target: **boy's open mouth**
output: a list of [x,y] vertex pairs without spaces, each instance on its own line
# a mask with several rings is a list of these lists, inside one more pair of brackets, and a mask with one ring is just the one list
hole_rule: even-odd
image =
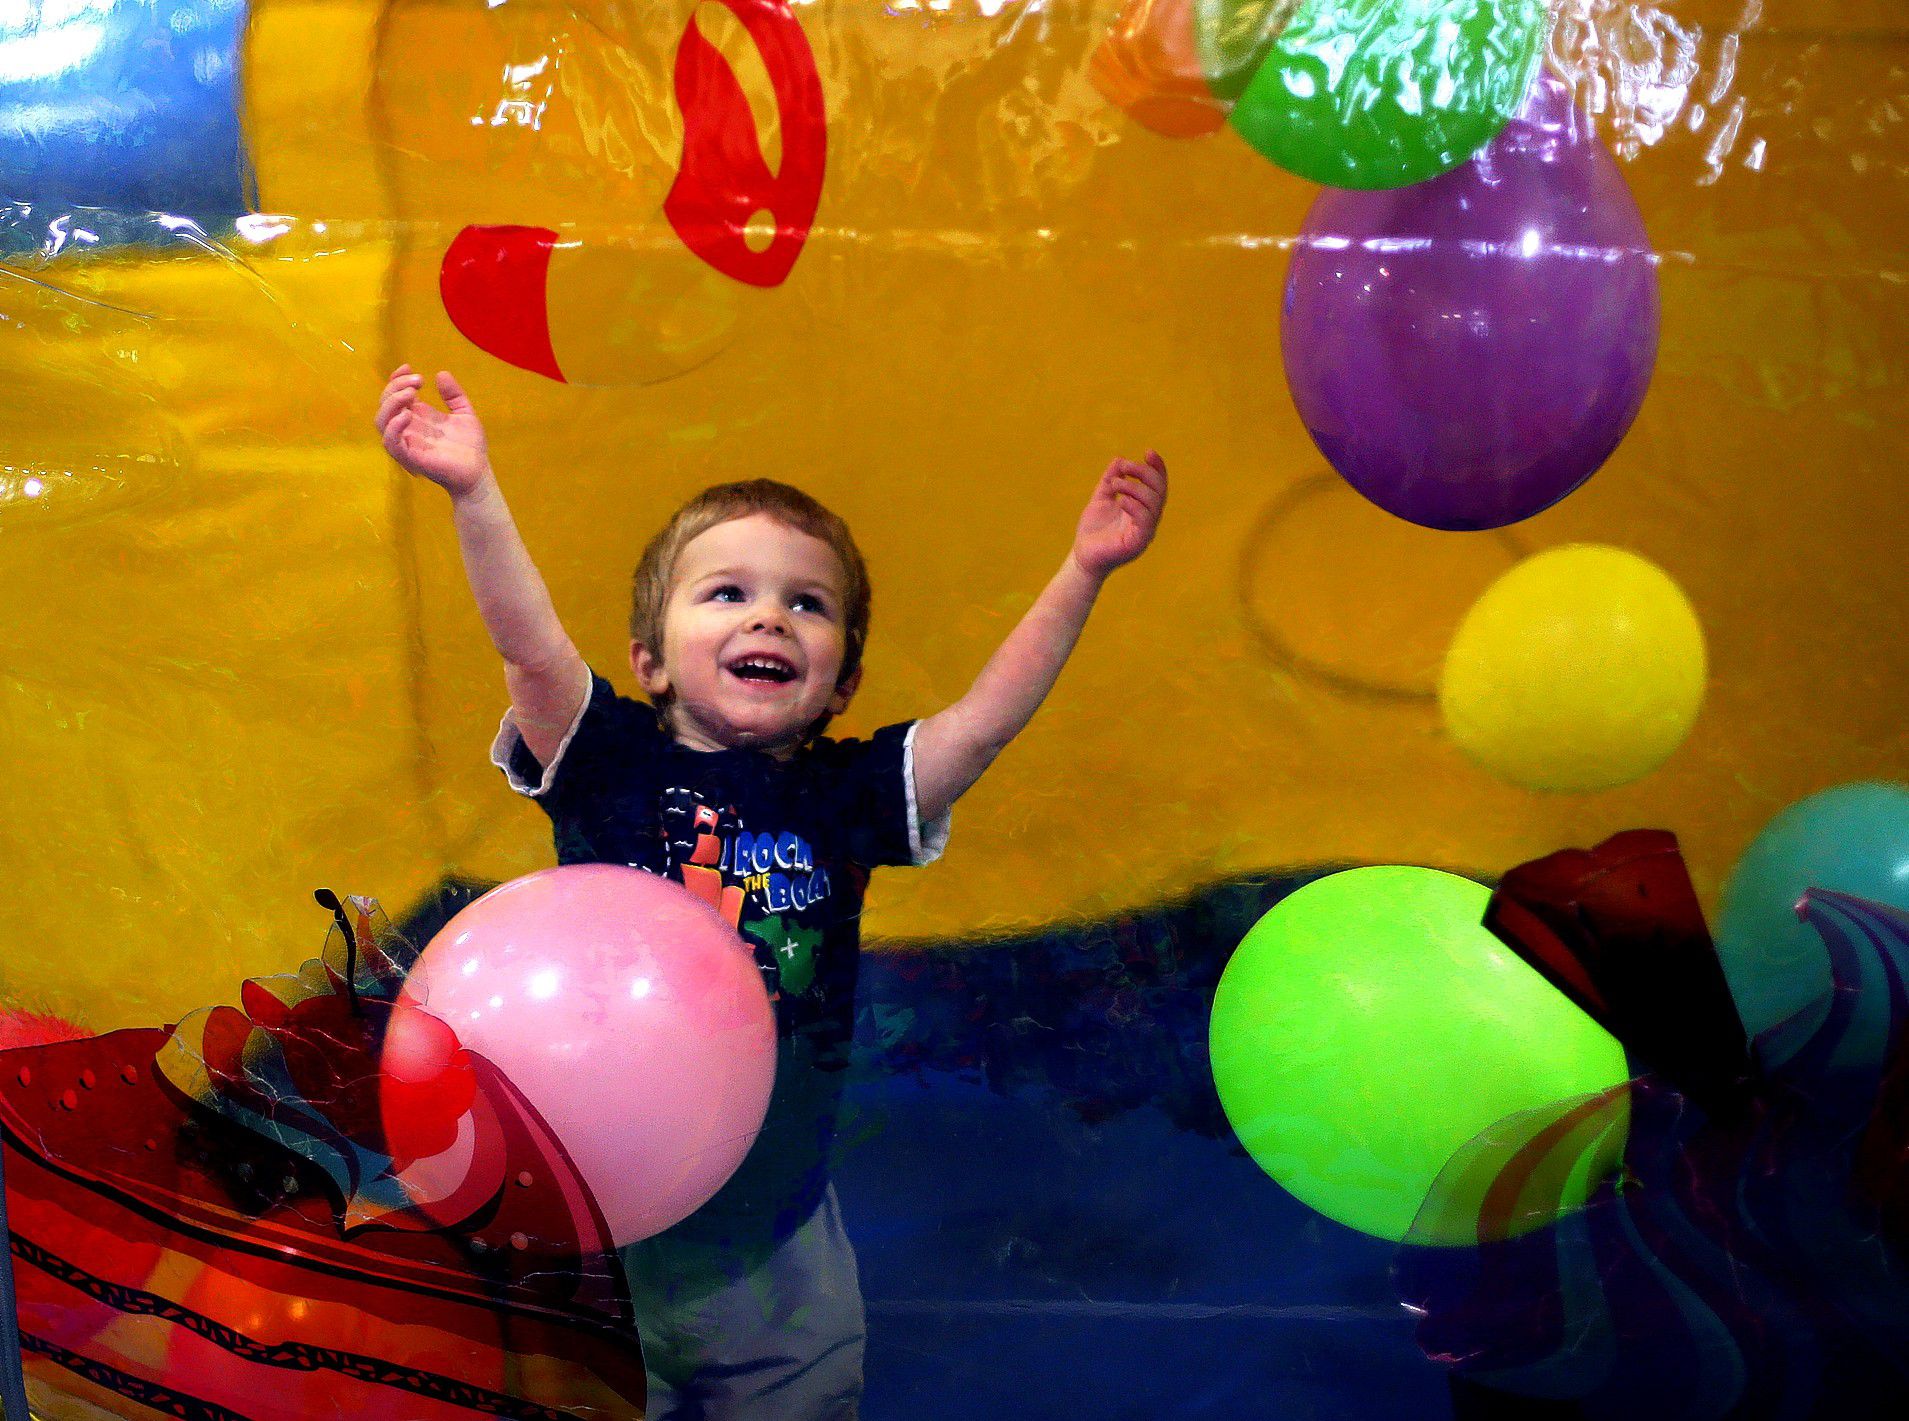
[[796,676],[795,667],[778,657],[766,655],[750,655],[729,664],[726,669],[739,678],[753,683],[770,684],[780,684],[794,680]]

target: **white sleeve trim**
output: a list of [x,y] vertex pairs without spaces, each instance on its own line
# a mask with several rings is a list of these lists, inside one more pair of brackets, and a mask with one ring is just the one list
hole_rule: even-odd
[[951,810],[932,823],[924,825],[920,819],[916,791],[914,761],[914,739],[921,722],[917,721],[908,726],[904,743],[903,774],[906,791],[906,805],[911,863],[918,866],[933,862],[942,856],[949,838],[951,826]]
[[522,795],[537,798],[549,792],[556,773],[594,698],[595,682],[593,676],[590,690],[560,742],[549,764],[545,765],[540,781],[533,783],[520,776],[511,766],[515,748],[522,743],[522,733],[514,719],[514,711],[507,709],[501,720],[499,730],[491,746],[490,761],[504,773],[511,788]]

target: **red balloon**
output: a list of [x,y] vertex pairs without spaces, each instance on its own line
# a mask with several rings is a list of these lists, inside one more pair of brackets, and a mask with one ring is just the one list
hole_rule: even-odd
[[392,1157],[401,1164],[442,1154],[457,1140],[460,1123],[474,1104],[477,1086],[471,1059],[450,1027],[438,1018],[420,1010],[394,1012],[385,1034],[379,1068],[383,1134]]

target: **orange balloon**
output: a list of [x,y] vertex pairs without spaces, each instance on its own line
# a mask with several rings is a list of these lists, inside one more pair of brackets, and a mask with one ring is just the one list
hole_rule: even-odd
[[1196,0],[1133,0],[1090,59],[1089,78],[1098,91],[1142,126],[1171,139],[1197,137],[1224,127],[1229,107],[1212,92],[1201,63],[1193,25]]

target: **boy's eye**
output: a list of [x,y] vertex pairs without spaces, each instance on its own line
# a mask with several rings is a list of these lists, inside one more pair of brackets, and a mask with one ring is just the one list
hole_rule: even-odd
[[712,600],[725,601],[743,601],[743,595],[740,588],[732,584],[719,586],[711,591],[710,596]]
[[799,594],[793,600],[791,605],[795,610],[812,612],[826,615],[828,610],[827,605],[823,599],[812,594]]

